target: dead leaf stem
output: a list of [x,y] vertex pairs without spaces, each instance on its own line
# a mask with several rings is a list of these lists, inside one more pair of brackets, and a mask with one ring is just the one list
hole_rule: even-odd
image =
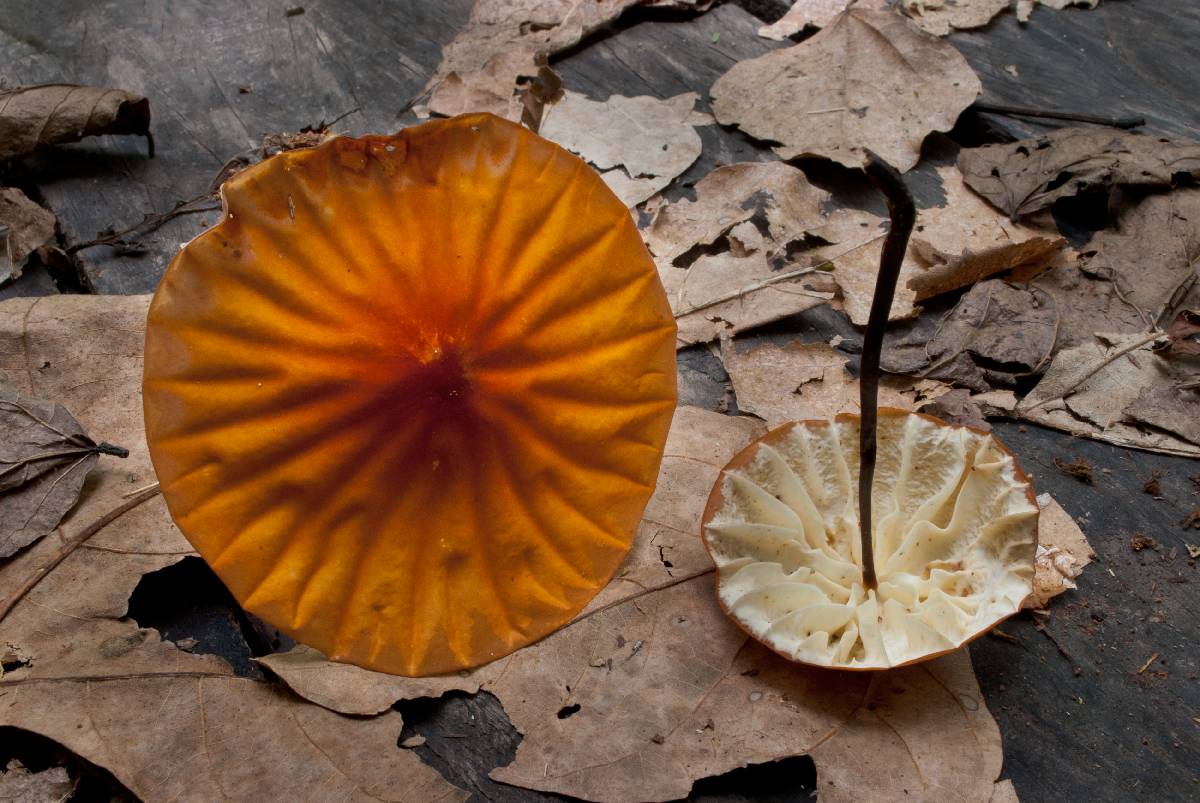
[[159,489],[156,485],[130,497],[124,502],[102,515],[71,538],[63,543],[57,551],[16,588],[12,594],[0,604],[0,623],[4,619],[17,603],[60,563],[82,544],[102,529],[126,513],[159,493]]

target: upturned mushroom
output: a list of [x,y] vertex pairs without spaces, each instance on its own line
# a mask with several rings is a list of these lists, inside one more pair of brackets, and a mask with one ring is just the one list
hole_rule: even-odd
[[222,222],[187,245],[171,263],[151,305],[145,354],[144,405],[150,451],[169,509],[183,533],[247,609],[331,658],[391,673],[418,675],[450,672],[488,662],[548,634],[574,617],[614,573],[625,556],[654,484],[675,402],[674,321],[651,259],[626,209],[585,162],[526,130],[490,115],[470,115],[410,127],[393,136],[333,139],[313,149],[281,154],[234,176],[224,185]]

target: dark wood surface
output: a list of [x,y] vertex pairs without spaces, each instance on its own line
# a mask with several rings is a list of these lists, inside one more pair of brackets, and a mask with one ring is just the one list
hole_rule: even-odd
[[[400,115],[438,61],[441,46],[467,18],[470,0],[320,0],[292,3],[233,0],[54,2],[0,5],[0,58],[5,86],[60,81],[117,85],[150,96],[158,155],[148,160],[141,139],[106,137],[57,149],[6,171],[4,181],[25,187],[58,214],[64,244],[80,242],[203,194],[226,161],[260,146],[263,137],[343,117],[335,129],[350,134],[393,129],[412,118]],[[1181,519],[1200,503],[1200,462],[1130,451],[1002,421],[996,430],[1034,476],[1038,491],[1050,491],[1081,524],[1099,555],[1076,590],[1057,602],[1048,621],[1021,614],[1003,627],[1017,643],[986,637],[970,647],[981,684],[1004,737],[1005,769],[1023,801],[1096,800],[1188,800],[1200,797],[1200,710],[1197,570],[1184,545],[1200,534],[1180,528]],[[1200,58],[1200,5],[1190,0],[1105,0],[1097,10],[1056,12],[1040,8],[1026,27],[1007,14],[985,29],[951,36],[979,73],[990,102],[1147,118],[1146,132],[1200,137],[1200,103],[1193,75]],[[758,18],[780,8],[774,0],[745,0],[692,19],[676,13],[642,10],[563,57],[556,65],[570,88],[601,100],[611,94],[669,96],[694,90],[706,105],[707,88],[735,61],[784,45],[757,38]],[[407,736],[424,735],[418,754],[480,800],[543,800],[551,797],[493,783],[486,772],[511,760],[520,739],[495,698],[484,694],[403,703]],[[197,650],[223,654],[245,675],[260,676],[248,657],[280,647],[233,605],[204,564],[194,560],[145,578],[130,615],[174,639],[197,638]],[[82,251],[78,279],[34,267],[20,281],[0,289],[0,298],[77,290],[110,293],[150,292],[174,251],[217,217],[209,212],[181,217],[141,237],[139,255],[99,247]],[[811,760],[800,757],[699,782],[693,797],[706,800],[806,800],[817,779]],[[702,157],[668,192],[676,198],[717,164],[775,157],[736,130],[707,126]],[[722,365],[701,348],[679,355],[693,403],[715,408],[730,400]],[[858,333],[837,314],[819,308],[752,337],[823,339],[840,332],[852,352]],[[1046,121],[968,111],[954,135],[971,144],[980,137],[1020,137],[1046,130]],[[859,179],[846,171],[806,162],[809,175],[850,203],[870,200]],[[1055,470],[1053,458],[1089,460],[1098,478],[1093,487]],[[0,731],[0,759],[44,748],[39,741]],[[941,191],[925,169],[910,176],[922,205],[938,203]],[[1162,500],[1149,497],[1141,488],[1154,471],[1161,471]],[[1157,546],[1135,552],[1129,544],[1136,533],[1152,537]],[[939,139],[925,153],[941,159],[951,144]],[[113,783],[92,772],[91,790]],[[304,14],[287,17],[285,8],[303,5]],[[1155,652],[1161,657],[1143,672],[1137,670]]]

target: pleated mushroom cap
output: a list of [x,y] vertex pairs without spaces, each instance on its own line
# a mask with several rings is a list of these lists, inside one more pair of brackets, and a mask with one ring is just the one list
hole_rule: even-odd
[[331,140],[314,149],[281,154],[234,176],[225,184],[223,221],[187,245],[171,263],[151,305],[146,342],[144,401],[149,449],[170,511],[182,531],[245,608],[333,659],[406,676],[445,673],[486,663],[555,630],[570,620],[612,576],[629,548],[655,480],[675,402],[674,321],[652,262],[625,207],[584,162],[526,130],[490,115],[471,115],[414,126],[395,135]]
[[859,415],[841,414],[833,421],[799,421],[780,426],[749,446],[726,466],[713,489],[703,520],[703,539],[717,566],[717,592],[723,608],[745,631],[784,657],[803,663],[845,669],[883,669],[930,659],[961,646],[1017,611],[1032,589],[1039,512],[1030,483],[1009,451],[989,433],[952,425],[926,415],[881,407],[877,432],[877,462],[872,491],[873,540],[878,589],[864,590],[858,517]]

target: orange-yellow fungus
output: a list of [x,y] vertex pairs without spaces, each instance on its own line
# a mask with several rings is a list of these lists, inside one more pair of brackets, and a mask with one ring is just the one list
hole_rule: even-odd
[[654,484],[675,400],[674,321],[654,266],[626,209],[584,162],[529,131],[490,115],[470,115],[413,126],[393,136],[333,139],[313,149],[281,154],[234,176],[224,185],[224,219],[183,249],[168,269],[150,309],[144,377],[145,429],[168,508],[185,535],[247,609],[331,658],[408,676],[444,673],[488,662],[546,635],[570,620],[612,576],[626,554]]

